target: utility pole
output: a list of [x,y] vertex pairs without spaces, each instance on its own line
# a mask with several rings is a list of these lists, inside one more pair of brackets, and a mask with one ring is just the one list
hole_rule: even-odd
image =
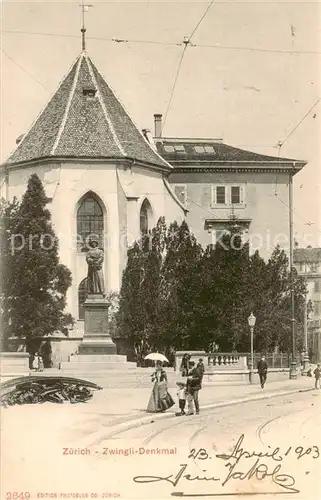
[[296,349],[296,336],[295,313],[295,306],[294,287],[293,264],[293,174],[294,173],[290,172],[289,177],[289,227],[290,249],[290,274],[291,296],[291,311],[292,333],[292,358],[290,372],[290,379],[297,379],[297,372]]

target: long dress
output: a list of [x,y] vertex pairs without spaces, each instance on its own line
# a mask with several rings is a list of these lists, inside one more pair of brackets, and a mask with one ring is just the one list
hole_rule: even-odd
[[175,403],[173,399],[169,393],[167,389],[167,379],[166,372],[163,370],[159,371],[155,371],[152,377],[152,381],[155,381],[149,401],[147,408],[147,412],[152,413],[163,412],[172,407]]

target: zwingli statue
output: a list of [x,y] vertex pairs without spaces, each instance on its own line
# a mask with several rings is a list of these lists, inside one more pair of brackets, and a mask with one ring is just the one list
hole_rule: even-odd
[[99,239],[91,237],[88,244],[89,249],[86,255],[86,261],[88,266],[87,281],[87,289],[88,295],[84,305],[85,314],[84,323],[84,337],[78,348],[78,354],[82,356],[89,355],[88,363],[94,363],[90,356],[94,355],[117,354],[116,346],[112,340],[109,331],[108,311],[109,303],[105,296],[105,288],[103,274],[103,269],[104,255],[103,251],[99,246]]
[[87,283],[87,290],[88,294],[100,294],[105,296],[105,290],[103,273],[102,266],[104,259],[104,255],[103,250],[99,248],[99,241],[95,238],[91,238],[89,242],[89,249],[86,255],[86,261],[88,266]]

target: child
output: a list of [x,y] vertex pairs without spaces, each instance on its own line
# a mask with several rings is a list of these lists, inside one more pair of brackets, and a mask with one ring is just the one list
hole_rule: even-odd
[[320,377],[321,373],[320,364],[321,363],[317,364],[317,368],[314,370],[315,380],[315,389],[320,389]]
[[185,415],[186,393],[186,384],[182,382],[177,382],[177,384],[179,388],[177,393],[180,411],[181,412],[176,413],[176,417],[177,416]]
[[38,353],[35,353],[34,358],[32,364],[32,368],[36,371],[40,370],[39,369],[39,360]]

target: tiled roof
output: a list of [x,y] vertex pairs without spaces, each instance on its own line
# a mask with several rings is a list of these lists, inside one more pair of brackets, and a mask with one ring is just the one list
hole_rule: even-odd
[[[229,163],[237,162],[276,163],[282,164],[287,162],[292,163],[297,160],[264,155],[233,147],[222,142],[210,140],[200,140],[186,139],[156,138],[155,140],[157,149],[160,155],[170,163],[176,166],[203,165],[209,165],[222,162]],[[305,162],[300,162],[302,167]]]
[[[5,163],[10,164],[23,163],[42,158],[54,157],[79,158],[130,158],[154,166],[170,170],[170,165],[154,151],[127,113],[122,105],[88,56],[83,52],[78,58],[54,95],[34,123]],[[94,96],[83,94],[91,91],[95,92]]]
[[294,258],[293,256],[294,263],[298,263],[321,262],[321,248],[296,248],[298,249],[294,249]]

